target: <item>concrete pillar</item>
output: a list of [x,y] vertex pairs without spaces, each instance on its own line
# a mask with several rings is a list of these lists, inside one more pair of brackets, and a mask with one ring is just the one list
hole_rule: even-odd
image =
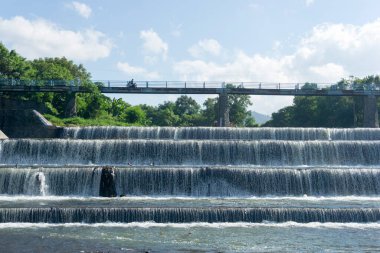
[[218,126],[221,127],[227,127],[230,125],[229,118],[229,113],[228,98],[228,94],[226,93],[221,93],[220,92],[218,101],[219,107],[219,115]]
[[67,102],[65,110],[65,117],[75,117],[77,115],[76,106],[76,93],[68,93],[67,96]]
[[364,116],[363,127],[374,128],[378,128],[379,126],[378,114],[377,103],[377,97],[373,95],[368,95],[364,97]]

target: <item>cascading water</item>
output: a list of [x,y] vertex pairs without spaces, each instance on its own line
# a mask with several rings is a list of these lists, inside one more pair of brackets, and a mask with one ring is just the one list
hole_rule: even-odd
[[101,170],[97,168],[72,168],[68,167],[54,168],[30,168],[26,167],[12,168],[4,168],[0,168],[0,194],[8,194],[12,195],[16,194],[35,195],[53,195],[62,196],[66,195],[85,196],[98,196],[100,180]]
[[[373,196],[380,195],[380,168],[363,169],[353,168],[312,168],[306,168],[246,167],[135,167],[115,167],[115,182],[118,195],[139,196],[183,196],[200,197],[215,196],[219,197],[254,196],[348,196],[352,195],[361,196]],[[74,196],[99,196],[99,188],[101,177],[101,167],[46,167],[41,169],[23,168],[1,168],[0,173],[0,194],[54,195],[59,196],[69,195]]]
[[35,177],[37,182],[38,188],[40,195],[45,196],[47,192],[48,188],[47,183],[46,185],[46,180],[45,176],[43,172],[39,172],[35,174]]
[[62,138],[85,139],[180,139],[184,140],[193,139],[222,139],[261,140],[265,139],[280,140],[380,140],[380,129],[370,129],[366,128],[346,129],[314,128],[238,128],[198,127],[182,127],[178,128],[172,127],[68,127],[63,129],[61,136]]
[[282,141],[266,140],[262,141],[190,140],[66,140],[59,139],[55,140],[42,140],[19,139],[0,141],[0,164],[114,164],[125,165],[129,163],[138,164],[147,164],[154,163],[158,165],[178,164],[187,165],[231,165],[324,165],[378,165],[380,154],[380,141]]
[[[165,224],[165,232],[175,230],[173,223],[188,224],[205,228],[214,224],[227,228],[233,224],[241,229],[255,223],[264,226],[284,226],[292,233],[292,228],[301,224],[325,224],[329,226],[345,226],[350,223],[376,227],[373,233],[380,235],[376,225],[380,219],[380,129],[277,128],[228,128],[184,127],[180,128],[164,127],[87,127],[83,128],[65,128],[60,139],[12,139],[0,141],[0,222],[11,226],[15,223],[80,224],[124,224],[131,226],[157,226],[161,223]],[[104,188],[110,185],[117,198],[104,198]]]

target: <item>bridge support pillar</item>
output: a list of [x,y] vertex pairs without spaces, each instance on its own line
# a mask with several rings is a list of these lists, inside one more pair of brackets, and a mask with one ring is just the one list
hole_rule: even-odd
[[364,97],[364,116],[363,127],[374,128],[378,128],[379,126],[378,112],[377,105],[377,97],[374,95],[369,95]]
[[228,94],[226,93],[221,93],[220,92],[218,101],[219,109],[219,115],[218,126],[221,127],[227,127],[230,125],[229,118],[229,113],[228,98]]
[[75,117],[77,115],[76,106],[76,93],[72,92],[67,94],[67,98],[65,112],[65,117]]

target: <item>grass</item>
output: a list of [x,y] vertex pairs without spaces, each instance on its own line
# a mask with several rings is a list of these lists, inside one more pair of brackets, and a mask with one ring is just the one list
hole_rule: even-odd
[[62,126],[66,127],[73,126],[131,126],[136,124],[132,124],[119,121],[116,120],[111,118],[105,118],[89,119],[85,119],[80,117],[64,118],[59,118],[55,116],[48,114],[44,114],[44,117],[48,120],[53,124],[57,126]]

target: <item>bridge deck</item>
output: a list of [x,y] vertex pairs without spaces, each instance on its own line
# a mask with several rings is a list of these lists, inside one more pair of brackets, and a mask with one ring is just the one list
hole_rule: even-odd
[[[122,82],[97,82],[102,93],[144,94],[219,94],[226,93],[233,94],[256,95],[299,96],[364,96],[371,95],[380,96],[380,88],[372,84],[362,85],[359,88],[354,86],[349,89],[337,89],[335,85],[323,84],[319,84],[311,89],[300,89],[300,84],[294,84],[268,83],[264,84],[260,83],[233,83],[238,88],[228,88],[221,82],[211,82],[207,83],[203,82],[136,82],[134,87],[127,87],[127,81]],[[91,92],[89,89],[73,81],[42,81],[38,82],[34,81],[10,80],[6,82],[0,80],[0,92],[62,92],[85,93]]]

